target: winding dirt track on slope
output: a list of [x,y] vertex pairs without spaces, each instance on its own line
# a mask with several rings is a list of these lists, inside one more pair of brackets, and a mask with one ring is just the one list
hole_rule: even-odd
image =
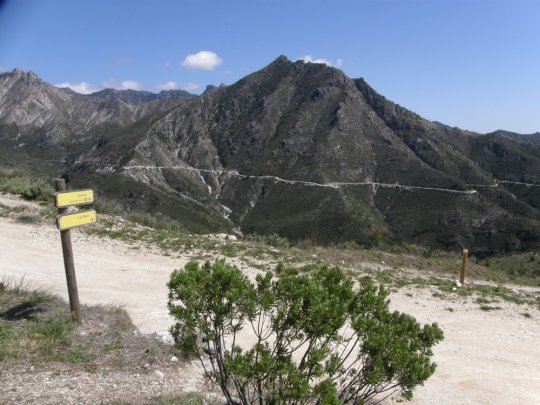
[[[455,302],[433,297],[430,289],[411,286],[391,295],[392,308],[412,314],[421,322],[439,322],[445,333],[445,340],[435,348],[435,361],[439,364],[436,373],[426,384],[415,391],[415,404],[540,404],[540,311],[534,308],[505,302],[495,303],[502,309],[488,312],[479,309],[479,305],[470,300],[466,302]],[[182,267],[189,259],[180,252],[175,256],[168,256],[147,247],[130,245],[124,242],[85,235],[74,229],[72,236],[80,301],[85,304],[114,304],[124,306],[141,332],[148,333],[166,330],[171,323],[166,307],[167,295],[166,283],[171,271]],[[32,286],[44,288],[67,299],[67,293],[58,231],[52,225],[18,223],[8,218],[0,217],[0,278],[18,280],[22,278]],[[32,204],[7,196],[0,196],[0,204],[15,206]],[[253,275],[256,269],[245,269]],[[523,316],[526,312],[530,314],[530,318]]]

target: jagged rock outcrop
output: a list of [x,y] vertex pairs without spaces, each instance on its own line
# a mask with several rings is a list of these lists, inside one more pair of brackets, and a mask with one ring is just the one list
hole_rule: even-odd
[[227,86],[223,83],[218,86],[212,85],[207,85],[206,89],[205,90],[202,94],[203,95],[208,95],[212,94],[221,89]]

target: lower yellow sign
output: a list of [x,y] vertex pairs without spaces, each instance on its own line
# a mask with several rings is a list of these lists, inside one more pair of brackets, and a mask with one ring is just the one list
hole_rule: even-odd
[[60,230],[64,230],[79,226],[97,222],[96,221],[96,210],[89,210],[87,211],[81,211],[76,213],[70,214],[63,214],[56,217],[57,228]]

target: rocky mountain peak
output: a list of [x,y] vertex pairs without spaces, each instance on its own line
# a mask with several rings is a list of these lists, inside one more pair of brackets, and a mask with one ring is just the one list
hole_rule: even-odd
[[16,155],[37,165],[41,158],[93,163],[59,164],[58,169],[88,187],[90,181],[127,207],[153,210],[184,222],[187,229],[211,231],[239,226],[246,233],[276,233],[294,239],[306,239],[326,243],[349,241],[367,245],[403,241],[437,248],[460,249],[465,246],[483,254],[540,247],[540,201],[537,189],[540,176],[540,149],[533,144],[535,135],[517,137],[512,134],[479,135],[431,122],[380,95],[362,79],[350,79],[340,70],[320,63],[292,62],[282,55],[266,67],[224,88],[208,86],[203,97],[184,102],[175,97],[186,95],[179,90],[159,93],[107,90],[87,96],[58,89],[21,70],[0,75],[0,159]]
[[177,90],[175,90],[164,90],[160,91],[157,95],[157,99],[163,100],[168,99],[172,99],[182,101],[187,101],[197,96],[184,90],[175,89]]
[[207,85],[205,91],[201,94],[204,95],[208,95],[212,94],[221,89],[226,87],[227,86],[223,83],[222,82],[219,86],[211,85],[212,84]]
[[37,74],[36,74],[32,71],[25,72],[19,68],[15,68],[11,72],[5,73],[13,80],[17,80],[21,79],[25,80],[29,82],[35,82],[42,83],[42,81]]
[[280,55],[270,64],[281,64],[288,63],[290,62],[288,58],[284,55]]
[[41,80],[37,74],[36,74],[32,71],[28,71],[27,74],[26,74],[29,79],[33,80],[37,80],[41,81]]
[[18,68],[16,68],[7,74],[13,75],[11,76],[18,78],[22,77],[22,75],[26,74],[20,69]]
[[295,61],[291,61],[284,56],[279,56],[272,63],[260,70],[240,80],[237,84],[243,85],[247,85],[254,96],[261,94],[260,90],[264,90],[265,95],[275,90],[280,84],[284,86],[292,86],[300,92],[312,92],[316,89],[329,88],[339,88],[345,91],[356,91],[354,82],[349,78],[340,70],[322,63],[308,63],[301,60]]

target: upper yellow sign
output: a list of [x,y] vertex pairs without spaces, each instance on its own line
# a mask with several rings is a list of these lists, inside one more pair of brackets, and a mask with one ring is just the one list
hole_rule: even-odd
[[77,226],[84,225],[96,222],[96,210],[89,210],[87,211],[82,211],[72,214],[68,214],[58,215],[56,219],[58,230],[64,230],[69,229]]
[[79,190],[64,192],[59,192],[55,193],[55,205],[59,208],[76,205],[89,204],[94,201],[94,195],[93,190],[89,189],[85,189],[83,190]]

